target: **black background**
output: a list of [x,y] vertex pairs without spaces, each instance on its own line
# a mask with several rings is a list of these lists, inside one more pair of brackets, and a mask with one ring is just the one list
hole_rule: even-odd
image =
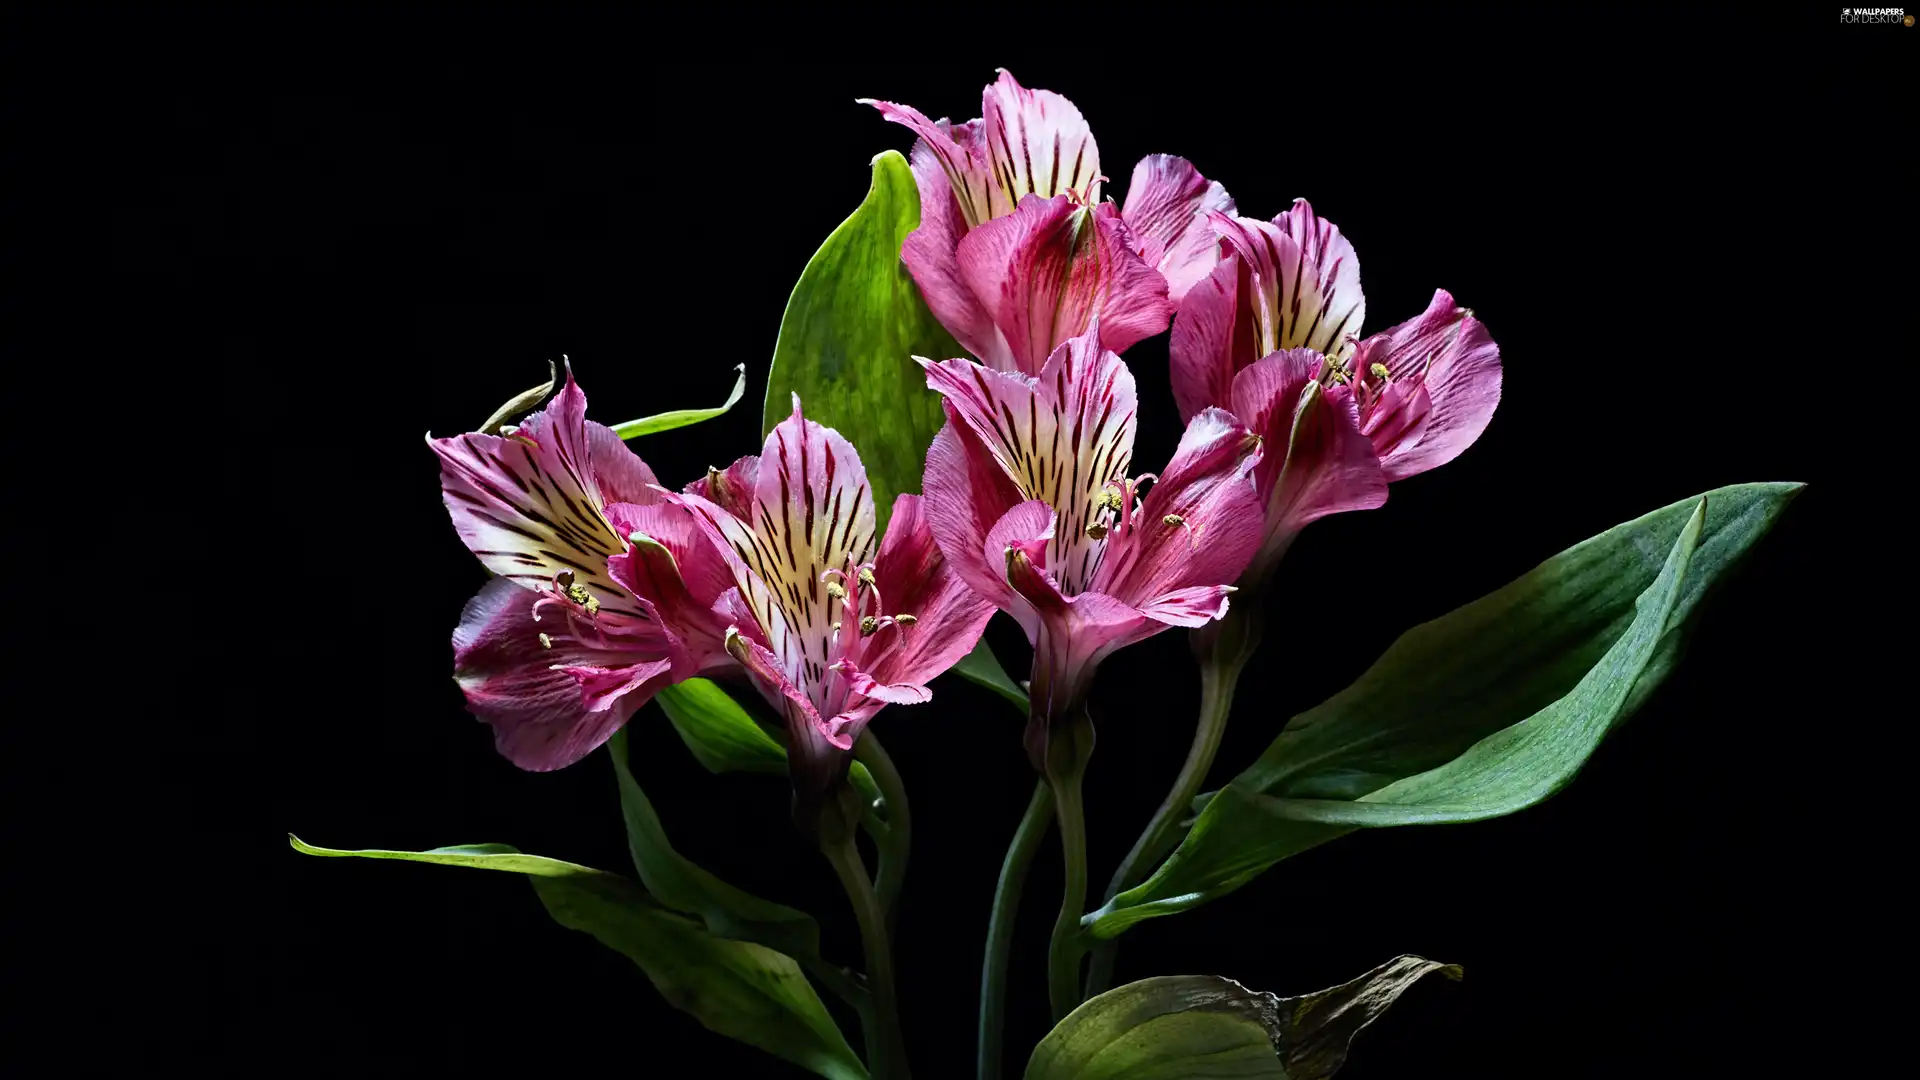
[[[1284,995],[1334,984],[1403,951],[1464,964],[1465,983],[1423,982],[1359,1042],[1348,1077],[1716,1073],[1794,1052],[1837,931],[1825,906],[1858,872],[1802,813],[1844,763],[1817,741],[1834,644],[1822,615],[1843,475],[1825,457],[1876,404],[1831,393],[1890,361],[1860,342],[1886,315],[1868,296],[1877,274],[1835,247],[1873,218],[1837,192],[1887,189],[1872,150],[1842,141],[1846,79],[1910,56],[1920,30],[1831,26],[1831,13],[1357,12],[1203,18],[1197,4],[1147,18],[1085,10],[912,25],[852,14],[768,23],[741,9],[697,28],[661,18],[507,10],[33,13],[11,24],[8,120],[41,194],[82,209],[65,218],[22,198],[11,219],[73,234],[12,305],[53,328],[32,361],[91,384],[118,435],[159,424],[174,494],[114,494],[107,505],[185,530],[193,552],[150,544],[146,571],[218,629],[164,685],[185,750],[191,832],[219,862],[170,872],[196,937],[170,1005],[193,1005],[187,1048],[250,1073],[375,1063],[437,1067],[626,1060],[637,1075],[676,1075],[679,1053],[722,1075],[798,1075],[670,1010],[625,959],[551,923],[523,882],[508,875],[295,855],[285,832],[328,846],[410,848],[487,841],[618,870],[626,853],[605,757],[542,776],[502,761],[450,682],[448,631],[483,574],[448,527],[423,434],[468,429],[566,353],[603,422],[718,401],[744,361],[749,398],[722,420],[632,444],[670,485],[758,448],[760,395],[785,296],[812,250],[864,195],[869,158],[910,138],[852,99],[875,95],[965,119],[997,64],[1072,98],[1092,122],[1115,195],[1143,153],[1183,153],[1263,218],[1305,195],[1358,245],[1373,329],[1415,314],[1439,285],[1475,309],[1503,348],[1505,398],[1487,434],[1455,464],[1395,486],[1387,508],[1318,523],[1293,549],[1273,597],[1266,657],[1246,677],[1214,781],[1250,761],[1286,717],[1345,685],[1404,628],[1487,592],[1567,545],[1649,509],[1728,482],[1799,479],[1812,485],[1705,618],[1689,662],[1558,799],[1495,823],[1358,835],[1292,859],[1227,899],[1126,935],[1118,977],[1209,971]],[[918,826],[897,951],[911,1044],[922,1076],[969,1072],[981,941],[998,859],[1032,784],[1009,708],[968,684],[943,679],[932,706],[888,709],[877,726],[907,778]],[[858,944],[830,873],[792,833],[778,780],[705,774],[652,709],[631,730],[636,768],[679,847],[734,883],[818,914],[832,955],[852,961]],[[1101,884],[1171,780],[1190,734],[1197,681],[1177,631],[1120,654],[1094,693],[1102,738],[1089,783],[1094,881]],[[1052,847],[1035,864],[1015,959],[1009,1045],[1025,1048],[1044,1031],[1043,942],[1060,881]],[[1142,388],[1142,464],[1163,460],[1178,436],[1162,335],[1128,353]],[[997,620],[990,635],[1011,669],[1024,661],[1017,631]],[[56,302],[68,272],[98,283],[78,304]],[[224,492],[209,513],[183,511],[179,490]]]

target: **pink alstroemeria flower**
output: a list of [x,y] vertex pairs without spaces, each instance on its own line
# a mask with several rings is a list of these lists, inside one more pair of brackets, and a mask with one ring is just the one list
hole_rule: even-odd
[[739,601],[722,561],[685,511],[664,502],[651,469],[608,428],[585,419],[586,399],[568,369],[565,387],[545,408],[502,436],[474,433],[427,441],[440,460],[443,498],[459,537],[496,576],[466,605],[454,634],[455,675],[471,711],[494,729],[498,751],[522,768],[541,772],[573,764],[605,741],[663,686],[733,664],[723,645],[729,612]]
[[[1225,614],[1232,585],[1260,543],[1261,513],[1249,475],[1259,443],[1233,414],[1210,408],[1194,416],[1163,475],[1128,478],[1136,424],[1135,385],[1128,367],[1092,329],[1058,347],[1035,377],[958,359],[921,362],[931,387],[943,395],[948,421],[930,447],[924,483],[936,540],[967,584],[1018,620],[1035,649],[1027,746],[1039,770],[1053,729],[1078,711],[1096,666],[1108,653],[1173,626],[1196,627]],[[1145,481],[1154,481],[1142,500],[1137,492]]]
[[1304,525],[1330,513],[1378,507],[1386,501],[1388,484],[1453,460],[1483,432],[1499,401],[1501,378],[1499,351],[1483,325],[1441,289],[1424,314],[1365,339],[1358,337],[1366,309],[1354,247],[1336,228],[1302,200],[1269,223],[1211,211],[1205,215],[1224,248],[1220,262],[1182,299],[1171,337],[1172,386],[1183,416],[1193,416],[1212,406],[1230,407],[1267,443],[1256,477],[1266,509],[1266,537],[1253,576],[1269,571]]
[[909,156],[921,196],[922,223],[903,245],[902,256],[935,316],[963,346],[988,366],[1036,375],[1056,347],[1098,321],[1103,346],[1117,353],[1166,328],[1174,305],[1217,261],[1217,244],[1200,213],[1235,208],[1226,192],[1181,158],[1154,154],[1136,164],[1123,208],[1101,201],[1102,176],[1097,145],[1080,111],[1061,94],[1024,88],[1005,69],[983,92],[983,117],[963,124],[932,120],[909,106],[862,99],[919,136]]
[[858,453],[840,433],[804,418],[796,394],[793,414],[770,432],[760,456],[742,458],[724,472],[715,471],[672,499],[690,510],[721,553],[742,600],[738,621],[726,631],[725,646],[753,675],[764,696],[785,715],[790,735],[790,768],[802,796],[818,793],[844,771],[852,745],[873,716],[886,704],[923,703],[932,697],[925,683],[970,652],[994,609],[956,577],[929,531],[920,496],[899,495],[876,556],[876,517],[870,485]]

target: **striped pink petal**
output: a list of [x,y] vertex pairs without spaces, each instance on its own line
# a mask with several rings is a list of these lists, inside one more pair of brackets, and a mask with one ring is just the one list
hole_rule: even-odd
[[1023,199],[1015,213],[977,227],[959,242],[956,254],[961,279],[980,301],[1006,341],[1015,368],[1036,375],[1053,350],[1099,322],[1102,345],[1117,352],[1165,329],[1173,309],[1166,297],[1166,280],[1140,257],[1128,227],[1110,204],[1087,208],[1065,195],[1047,199],[1036,196]]
[[1470,310],[1457,306],[1448,291],[1438,289],[1425,313],[1364,340],[1355,354],[1353,374],[1362,400],[1360,410],[1362,428],[1371,439],[1389,480],[1399,480],[1449,462],[1472,444],[1485,429],[1500,400],[1502,376],[1498,346]]
[[[904,241],[901,255],[931,311],[954,338],[973,355],[996,366],[1009,367],[1014,365],[1006,341],[985,304],[961,277],[956,248],[977,222],[986,220],[983,210],[969,209],[968,200],[960,196],[941,155],[925,137],[914,144],[910,157],[921,200],[921,223]],[[976,193],[985,206],[985,166],[982,160]]]
[[1155,154],[1143,158],[1134,168],[1121,214],[1136,239],[1141,257],[1167,280],[1169,300],[1177,304],[1194,285],[1205,279],[1219,261],[1220,242],[1206,218],[1206,212],[1234,213],[1235,203],[1220,183],[1208,181],[1190,162],[1175,155]]
[[1073,191],[1084,205],[1100,201],[1100,163],[1097,145],[1082,114],[1068,99],[1054,92],[1023,88],[1009,71],[1001,68],[998,79],[983,92],[984,135],[994,183],[993,218],[1011,212],[1029,193],[1048,198]]
[[548,406],[506,437],[472,433],[427,441],[440,462],[443,499],[458,536],[492,573],[532,589],[544,588],[560,574],[569,573],[609,613],[638,618],[640,611],[607,573],[607,560],[625,549],[625,542],[605,517],[605,507],[612,502],[644,504],[660,501],[653,472],[610,429],[585,419],[586,398],[568,370],[564,387]]
[[1131,370],[1111,351],[1100,347],[1095,329],[1058,347],[1036,379],[955,359],[938,364],[924,361],[930,387],[945,396],[950,415],[963,424],[1025,499],[1038,499],[1055,508],[1062,520],[1046,557],[1071,594],[1085,588],[1098,564],[1103,540],[1088,531],[1109,484],[1124,477],[1131,460],[1138,408]]
[[755,470],[756,487],[744,519],[693,493],[673,497],[690,509],[725,555],[736,586],[788,679],[814,697],[817,709],[826,707],[822,687],[828,665],[833,662],[838,608],[829,602],[825,580],[830,570],[850,580],[857,566],[871,558],[875,541],[875,516],[870,486],[856,450],[837,432],[804,418],[795,394],[793,414],[770,432]]
[[1180,625],[1196,625],[1218,615],[1200,615],[1201,610],[1221,609],[1222,591],[1206,602],[1189,590],[1216,590],[1236,581],[1260,545],[1263,532],[1259,500],[1250,476],[1258,443],[1233,414],[1211,408],[1196,416],[1189,424],[1173,457],[1128,524],[1113,528],[1101,566],[1090,587],[1140,609],[1151,618]]
[[1313,350],[1301,348],[1271,354],[1241,371],[1233,380],[1232,407],[1262,439],[1265,447],[1253,476],[1265,511],[1265,537],[1260,558],[1269,569],[1306,525],[1332,513],[1376,508],[1387,500],[1387,482],[1371,442],[1360,432],[1358,412],[1351,387],[1337,383],[1322,385],[1325,359]]
[[655,622],[609,615],[603,610],[593,618],[546,603],[539,593],[496,577],[468,603],[454,632],[455,676],[471,712],[493,728],[498,751],[521,768],[544,772],[575,763],[607,740],[661,687],[671,682],[677,643]]
[[628,540],[629,550],[608,560],[611,578],[635,596],[646,601],[665,630],[681,645],[685,655],[674,672],[676,680],[729,668],[733,661],[724,648],[724,633],[732,618],[735,584],[727,560],[686,508],[665,503],[646,506],[619,503],[607,508],[609,520]]

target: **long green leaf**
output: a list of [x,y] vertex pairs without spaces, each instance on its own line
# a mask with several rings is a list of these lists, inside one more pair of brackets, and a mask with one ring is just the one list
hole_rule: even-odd
[[[712,773],[742,772],[787,773],[787,753],[783,742],[777,739],[723,688],[707,679],[694,678],[664,689],[656,697],[676,730],[698,761]],[[882,799],[876,783],[863,763],[855,761],[850,764],[849,780],[871,808]],[[885,823],[884,806],[875,811],[880,822]]]
[[1028,694],[1008,674],[994,655],[983,637],[970,653],[950,668],[951,672],[998,693],[1018,708],[1023,717],[1030,709]]
[[1628,695],[1652,657],[1679,595],[1679,587],[1696,544],[1706,508],[1703,500],[1678,538],[1658,579],[1638,598],[1635,621],[1572,691],[1529,718],[1485,737],[1454,759],[1434,769],[1403,778],[1355,800],[1261,798],[1267,809],[1282,819],[1364,827],[1477,821],[1516,812],[1549,797],[1570,781],[1621,715]]
[[745,364],[736,365],[737,379],[728,397],[719,407],[675,410],[614,425],[613,430],[623,440],[680,428],[715,418],[726,413],[743,397],[746,383]]
[[818,952],[818,925],[803,912],[753,896],[720,879],[678,853],[671,844],[652,805],[629,768],[627,734],[622,729],[607,744],[616,775],[631,855],[642,884],[659,903],[678,911],[699,916],[710,931],[721,937],[760,943],[797,957],[811,957]]
[[1151,978],[1116,988],[1085,1002],[1065,1018],[1036,1047],[1025,1073],[1026,1080],[1187,1080],[1194,1077],[1255,1078],[1262,1080],[1325,1080],[1344,1064],[1353,1036],[1380,1015],[1413,983],[1436,970],[1458,980],[1461,969],[1412,956],[1401,956],[1349,983],[1292,999],[1250,990],[1233,980],[1212,976],[1175,976]]
[[895,494],[919,492],[926,449],[945,418],[936,395],[927,390],[924,373],[911,358],[915,355],[941,359],[966,355],[927,308],[900,257],[902,242],[919,224],[919,197],[907,160],[894,150],[872,159],[872,187],[858,209],[831,233],[807,264],[790,297],[781,323],[762,416],[767,431],[792,413],[791,397],[797,393],[809,418],[840,431],[859,452],[869,478],[880,528],[884,528]]
[[544,906],[560,925],[587,933],[632,960],[670,1003],[694,1016],[710,1030],[757,1047],[833,1080],[862,1080],[868,1076],[795,961],[782,953],[753,943],[716,937],[697,923],[664,908],[635,883],[616,875],[575,864],[520,853],[508,845],[484,844],[416,851],[319,849],[290,836],[292,847],[309,855],[393,859],[527,874]]
[[[1767,532],[1801,484],[1749,484],[1718,489],[1625,523],[1563,552],[1498,591],[1405,633],[1355,684],[1293,720],[1261,758],[1205,803],[1182,845],[1144,884],[1118,896],[1086,921],[1094,937],[1111,938],[1142,919],[1183,911],[1238,888],[1281,860],[1346,833],[1353,824],[1331,824],[1332,810],[1289,801],[1288,817],[1276,812],[1276,800],[1357,801],[1402,780],[1443,767],[1495,733],[1529,719],[1575,692],[1635,625],[1640,598],[1659,578],[1704,497],[1705,505],[1694,550],[1681,571],[1674,600],[1651,651],[1598,733],[1632,714],[1676,664],[1701,597]],[[1386,810],[1344,810],[1349,819]],[[1566,730],[1563,722],[1535,727]]]

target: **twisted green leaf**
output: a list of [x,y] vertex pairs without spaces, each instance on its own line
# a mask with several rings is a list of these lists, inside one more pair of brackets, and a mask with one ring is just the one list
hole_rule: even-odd
[[614,425],[612,429],[623,440],[680,428],[715,418],[726,413],[743,397],[746,383],[745,364],[736,365],[737,379],[728,397],[719,407],[675,410]]
[[1460,968],[1404,955],[1348,983],[1292,999],[1250,990],[1230,979],[1213,976],[1154,977],[1117,988],[1085,1002],[1065,1018],[1036,1047],[1025,1074],[1026,1080],[1189,1080],[1200,1077],[1257,1080],[1324,1080],[1344,1065],[1353,1037],[1380,1015],[1413,983],[1436,970],[1458,980]]

